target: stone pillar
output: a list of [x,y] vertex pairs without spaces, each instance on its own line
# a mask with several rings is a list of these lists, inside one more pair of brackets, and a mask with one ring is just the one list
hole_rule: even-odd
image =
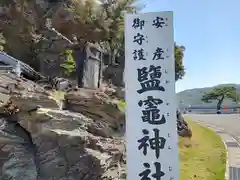
[[96,89],[99,87],[100,83],[99,83],[101,75],[100,76],[101,70],[101,50],[99,46],[94,44],[90,44],[89,42],[86,47],[86,58],[84,63],[83,78],[83,87],[86,88],[92,89]]

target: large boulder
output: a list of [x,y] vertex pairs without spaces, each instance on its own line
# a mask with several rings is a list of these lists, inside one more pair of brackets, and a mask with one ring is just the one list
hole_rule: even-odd
[[[3,92],[0,96],[1,101],[0,106],[0,166],[2,167],[0,171],[0,179],[6,180],[11,179],[15,180],[19,179],[38,180],[50,180],[54,179],[59,180],[115,180],[126,179],[125,166],[125,149],[123,136],[124,130],[124,125],[120,126],[117,120],[124,123],[124,114],[117,110],[116,103],[106,100],[103,95],[96,93],[91,94],[89,90],[85,92],[85,105],[80,103],[81,107],[87,107],[91,105],[94,112],[90,117],[91,112],[86,108],[82,110],[81,113],[59,110],[57,104],[52,99],[48,97],[48,93],[36,84],[32,84],[24,80],[10,79],[1,82]],[[93,95],[96,98],[92,105],[89,98],[93,99]],[[97,107],[93,108],[93,104]],[[111,114],[113,110],[115,114]],[[82,97],[84,91],[82,90]]]
[[[34,83],[34,82],[24,78],[18,78],[15,74],[11,73],[0,73],[0,93],[5,94],[13,96],[11,97],[17,96],[21,97],[20,104],[16,103],[20,106],[19,107],[26,108],[34,106],[36,104],[49,108],[58,108],[58,105],[56,101],[51,98],[50,93],[44,89],[41,85]],[[15,99],[16,101],[19,99]]]
[[111,135],[110,134],[114,134],[115,132],[119,132],[123,135],[124,132],[120,131],[125,127],[125,117],[124,112],[121,111],[118,106],[119,102],[118,100],[110,98],[106,93],[100,91],[88,89],[80,89],[77,91],[70,92],[65,95],[65,109],[66,109],[73,112],[77,112],[82,114],[92,119],[96,122],[100,122],[106,126],[106,130],[109,131],[109,137]]
[[0,180],[7,180],[11,179],[15,180],[20,179],[37,180],[37,170],[35,164],[35,150],[34,145],[31,141],[31,138],[29,134],[25,129],[21,127],[19,123],[9,121],[5,118],[0,118],[0,145],[1,143],[0,150],[0,164],[1,168],[0,173]]
[[180,112],[181,111],[177,111],[177,125],[178,135],[182,137],[186,137],[191,138],[192,136],[192,132],[189,126],[188,125],[188,124],[185,120]]
[[[121,137],[107,137],[108,133],[104,124],[85,117],[81,114],[58,110],[44,109],[39,109],[36,114],[24,114],[25,118],[9,117],[2,118],[0,131],[1,135],[0,144],[0,163],[2,166],[1,179],[19,179],[42,180],[50,180],[54,179],[61,180],[110,180],[125,179],[125,151],[124,142]],[[20,113],[21,117],[24,113]]]

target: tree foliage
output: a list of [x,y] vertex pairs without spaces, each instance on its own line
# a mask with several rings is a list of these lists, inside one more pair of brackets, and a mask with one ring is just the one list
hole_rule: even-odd
[[66,75],[70,75],[71,73],[75,72],[76,66],[72,53],[72,50],[65,50],[62,54],[65,58],[64,64],[63,62],[61,65],[60,65],[63,70],[64,74]]
[[101,0],[100,4],[93,0],[87,1],[75,1],[67,10],[73,14],[73,23],[74,25],[72,29],[73,33],[77,36],[78,41],[98,42],[108,52],[110,59],[110,63],[114,63],[116,58],[123,51],[124,45],[123,47],[124,41],[124,15],[127,11],[127,13],[132,13],[138,10],[138,8],[136,5],[137,0],[117,0],[119,1],[111,0]]
[[202,101],[208,103],[213,101],[217,101],[217,109],[220,110],[224,99],[229,99],[235,102],[239,100],[239,95],[238,95],[235,87],[231,86],[225,86],[223,87],[217,87],[212,90],[212,91],[204,93],[204,95],[202,97]]
[[[136,6],[137,0],[120,0],[116,1],[110,0],[102,0],[100,5],[96,4],[96,1],[87,1],[85,2],[81,1],[77,1],[70,6],[71,7],[67,9],[74,14],[74,21],[75,26],[72,33],[77,34],[78,40],[91,41],[100,43],[104,47],[108,53],[110,58],[109,62],[115,65],[115,61],[118,56],[124,56],[124,13],[126,12],[133,13],[138,11],[141,9],[140,6]],[[175,44],[175,79],[177,80],[182,79],[185,73],[183,62],[185,47]]]
[[37,51],[36,47],[35,47],[41,37],[37,32],[41,24],[42,14],[38,12],[39,10],[38,6],[35,1],[23,0],[5,0],[0,2],[0,6],[4,11],[0,16],[0,33],[2,33],[6,42],[4,45],[4,51],[17,58],[21,59],[27,63],[31,65],[35,65],[38,63],[33,62],[36,58]]
[[[1,0],[0,6],[5,8],[6,10],[3,16],[0,16],[0,31],[6,40],[6,44],[4,45],[5,51],[18,58],[26,60],[34,61],[37,54],[41,50],[38,43],[43,36],[41,31],[45,29],[45,23],[46,19],[50,19],[54,28],[72,41],[75,36],[80,46],[87,42],[98,42],[109,55],[109,64],[115,64],[117,57],[124,56],[124,16],[125,12],[132,13],[138,12],[141,8],[137,0],[99,0],[100,4],[95,0],[76,1],[76,0],[67,1],[62,1],[51,3],[50,1],[44,0],[48,7],[47,9],[39,5],[37,0]],[[185,47],[175,44],[175,58],[176,80],[181,79],[185,73],[183,65],[183,60]]]
[[185,74],[185,71],[183,63],[184,54],[185,48],[184,46],[180,46],[175,43],[174,51],[175,59],[175,79],[177,80],[182,79]]

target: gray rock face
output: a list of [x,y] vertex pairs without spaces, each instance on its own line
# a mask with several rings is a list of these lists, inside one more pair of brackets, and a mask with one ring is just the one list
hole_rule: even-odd
[[[37,105],[41,105],[46,108],[42,108],[36,113],[29,113],[26,111],[21,112],[16,116],[0,119],[0,167],[0,179],[7,180],[104,180],[122,180],[126,179],[126,171],[125,149],[123,137],[125,130],[125,120],[124,113],[120,113],[114,102],[108,103],[109,98],[89,90],[80,89],[80,93],[69,94],[68,100],[74,105],[76,112],[57,110],[56,103],[53,103],[36,84],[32,85],[24,81],[19,84],[14,80],[7,76],[0,76],[0,78],[4,77],[4,81],[1,81],[4,90],[9,91],[5,84],[11,83],[11,93],[15,92],[17,97],[13,98],[14,102],[24,110]],[[188,127],[182,116],[178,114],[178,125],[179,135],[186,136],[187,133],[182,134]]]
[[[0,119],[0,168],[0,179],[7,180],[87,180],[108,180],[112,179],[116,180],[125,179],[125,169],[124,142],[120,131],[115,124],[114,118],[109,119],[105,118],[100,118],[90,119],[79,113],[57,110],[58,106],[53,100],[48,98],[48,94],[40,86],[29,81],[21,80],[11,77],[11,74],[1,74],[0,78],[1,92],[7,94],[11,99],[21,110],[18,115]],[[45,108],[40,109],[38,113],[34,112],[29,113],[28,110],[33,109],[36,105],[40,105]],[[106,109],[103,108],[104,117],[111,117],[105,113]],[[3,99],[1,95],[0,93],[0,99]]]
[[181,111],[177,111],[177,125],[178,135],[182,137],[187,137],[191,138],[192,136],[192,132],[188,125],[188,124],[184,119],[181,113],[179,112]]
[[34,118],[28,117],[20,122],[21,126],[16,123],[10,123],[4,119],[0,130],[1,137],[6,137],[1,139],[1,151],[0,155],[4,156],[0,163],[2,166],[1,179],[11,179],[15,180],[26,179],[32,180],[36,179],[45,180],[50,180],[54,179],[59,180],[80,180],[97,180],[124,179],[124,171],[122,170],[125,165],[124,154],[124,144],[122,138],[106,138],[105,136],[106,132],[97,126],[96,123],[80,114],[75,113],[71,113],[67,111],[50,110],[43,109],[39,114],[33,115]]
[[10,73],[4,73],[0,72],[0,93],[4,94],[21,96],[22,97],[20,100],[18,105],[21,107],[26,108],[25,106],[30,107],[34,106],[35,105],[41,105],[45,107],[52,108],[59,108],[55,100],[49,98],[49,94],[47,93],[46,92],[42,86],[31,81],[26,79],[21,79],[17,77],[14,74]]
[[0,179],[5,180],[15,179],[18,180],[23,179],[36,180],[37,178],[37,170],[35,164],[35,148],[31,141],[31,139],[30,134],[17,123],[9,123],[4,119],[0,119],[1,123],[0,130],[1,141],[0,139],[1,144],[0,155],[0,164],[2,168]]

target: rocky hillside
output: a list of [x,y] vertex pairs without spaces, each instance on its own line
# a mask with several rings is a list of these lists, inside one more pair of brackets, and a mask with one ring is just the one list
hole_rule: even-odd
[[[213,90],[213,88],[220,86],[232,86],[236,87],[238,93],[240,94],[240,85],[238,84],[221,84],[213,87],[197,88],[193,89],[185,90],[181,92],[177,93],[178,103],[180,107],[187,107],[188,105],[204,107],[216,107],[216,103],[215,102],[211,103],[207,103],[207,104],[201,101],[202,95],[205,93],[203,92],[208,92],[212,90]],[[223,103],[223,105],[232,106],[236,105],[232,102],[228,100],[225,100]]]
[[[95,105],[102,116],[97,116],[85,117],[84,113],[71,112],[67,110],[59,110],[58,105],[51,96],[52,92],[44,90],[41,86],[26,79],[18,78],[13,74],[9,73],[0,73],[0,97],[1,101],[0,116],[0,167],[2,167],[0,173],[0,179],[7,180],[11,179],[46,180],[50,180],[54,179],[59,180],[98,180],[125,179],[125,150],[123,137],[124,131],[124,124],[119,124],[116,122],[121,122],[122,117],[124,121],[124,115],[114,104],[114,102],[109,102],[109,96],[104,93],[94,92],[86,90],[82,90],[79,96],[85,102],[90,99]],[[85,114],[90,112],[85,107]],[[77,112],[77,106],[73,106]],[[116,119],[118,115],[120,119]]]
[[[126,180],[126,169],[125,142],[124,138],[125,130],[125,116],[123,111],[119,107],[119,101],[116,96],[119,92],[107,86],[96,90],[84,89],[74,89],[66,93],[62,107],[68,110],[62,110],[59,106],[59,98],[53,95],[54,93],[52,89],[45,90],[42,86],[24,78],[19,78],[11,73],[0,72],[0,168],[0,179],[5,180],[16,179],[39,180],[122,180]],[[177,113],[177,119],[176,123],[179,135],[185,137],[191,137],[192,133],[181,114]]]

